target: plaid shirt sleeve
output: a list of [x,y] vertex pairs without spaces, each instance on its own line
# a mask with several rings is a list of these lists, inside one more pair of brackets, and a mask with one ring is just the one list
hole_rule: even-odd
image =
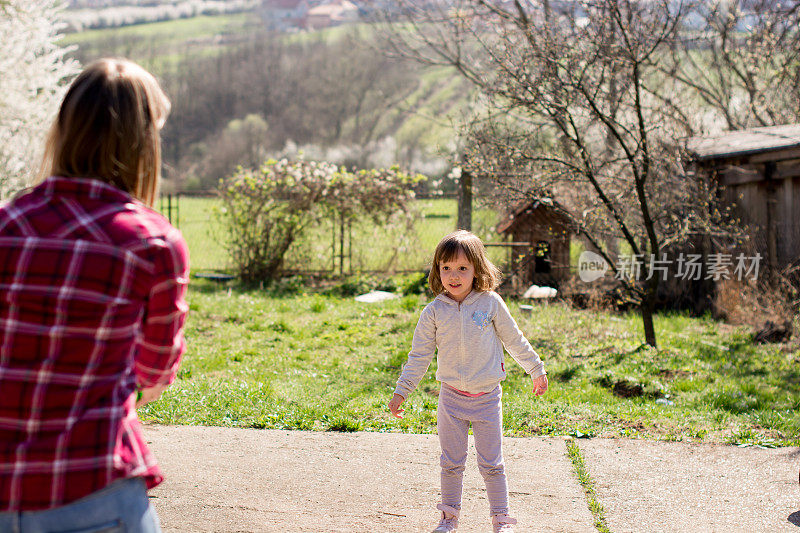
[[135,360],[135,371],[138,386],[142,388],[174,383],[181,357],[186,349],[183,328],[188,307],[185,299],[189,280],[189,266],[187,245],[177,230],[169,232],[163,239],[156,239],[152,242],[154,273],[155,278],[147,300],[139,347]]

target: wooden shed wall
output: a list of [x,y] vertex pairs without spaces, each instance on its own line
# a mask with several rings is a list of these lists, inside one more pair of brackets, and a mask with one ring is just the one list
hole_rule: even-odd
[[725,201],[737,205],[736,213],[743,223],[751,227],[751,244],[747,248],[759,253],[773,266],[780,268],[793,263],[800,259],[800,175],[777,180],[759,181],[730,185],[726,189]]

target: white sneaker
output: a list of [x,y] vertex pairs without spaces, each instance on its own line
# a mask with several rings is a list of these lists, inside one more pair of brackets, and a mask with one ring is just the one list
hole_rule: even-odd
[[495,515],[492,517],[493,529],[493,533],[513,533],[514,530],[513,525],[517,523],[517,520],[505,514]]
[[441,511],[441,518],[439,523],[432,533],[440,533],[455,532],[457,531],[458,523],[459,510],[452,507],[441,504],[437,504],[437,509]]

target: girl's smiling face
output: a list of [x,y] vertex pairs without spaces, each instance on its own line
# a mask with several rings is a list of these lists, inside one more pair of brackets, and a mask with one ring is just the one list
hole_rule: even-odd
[[471,291],[473,287],[473,281],[475,278],[475,270],[473,265],[467,258],[463,251],[459,251],[457,256],[453,257],[448,261],[442,261],[439,265],[439,273],[443,287],[451,298],[458,302],[462,302]]

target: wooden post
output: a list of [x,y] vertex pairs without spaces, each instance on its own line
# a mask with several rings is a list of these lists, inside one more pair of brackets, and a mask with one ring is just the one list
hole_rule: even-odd
[[462,229],[471,231],[472,227],[472,177],[470,173],[462,170],[459,180],[458,211],[457,229]]
[[352,256],[352,220],[350,220],[348,224],[348,268],[349,274],[353,275]]
[[171,225],[172,223],[173,225],[172,208],[172,194],[168,194],[167,197],[167,203],[168,219]]
[[778,265],[778,252],[776,215],[777,208],[776,187],[775,176],[776,164],[770,161],[766,163],[764,171],[766,190],[766,229],[765,227],[767,242],[767,263],[773,273]]
[[336,268],[336,220],[335,222],[336,215],[335,210],[331,216],[332,228],[331,255],[331,274],[334,275]]
[[345,216],[343,211],[341,215],[340,230],[340,266],[340,277],[343,277],[344,269],[344,251],[345,229]]

